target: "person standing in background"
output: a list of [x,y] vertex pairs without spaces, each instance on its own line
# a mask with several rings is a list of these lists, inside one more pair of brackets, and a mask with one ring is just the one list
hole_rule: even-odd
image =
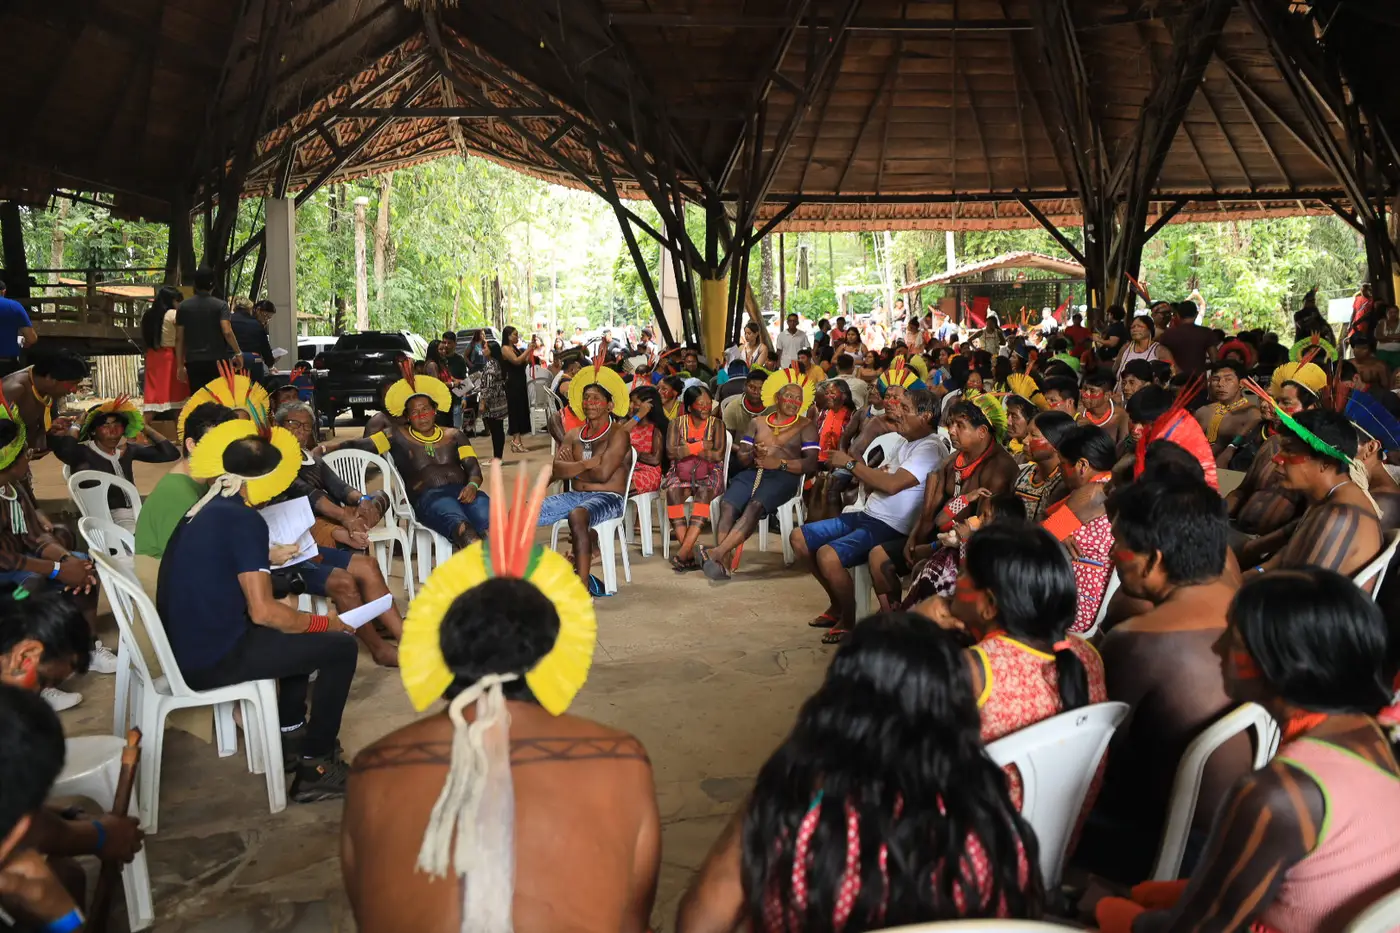
[[181,302],[177,310],[176,356],[178,377],[196,390],[219,377],[218,362],[231,359],[235,369],[243,369],[242,352],[231,323],[231,313],[227,303],[211,294],[216,281],[213,271],[202,266],[194,275],[195,295]]
[[[6,284],[0,280],[0,378],[21,369],[21,353],[24,348],[32,347],[39,339],[24,306],[17,301],[6,297]],[[19,338],[23,338],[23,348],[20,344]]]
[[275,305],[266,299],[254,305],[248,298],[239,297],[234,300],[229,322],[240,347],[244,350],[242,356],[244,369],[253,380],[262,381],[274,363],[269,336],[264,322],[277,312]]
[[[457,353],[457,334],[450,330],[443,333],[439,346],[439,352],[446,369],[452,379],[446,380],[451,387],[465,379],[468,369],[466,359]],[[453,399],[451,415],[452,425],[457,430],[462,430],[466,400],[465,396],[453,391]]]
[[527,452],[523,442],[523,435],[531,430],[526,373],[526,367],[530,361],[530,355],[520,344],[519,332],[514,326],[507,326],[503,329],[501,345],[501,361],[505,376],[505,383],[512,451],[518,453]]
[[778,335],[774,342],[777,351],[779,355],[779,368],[787,368],[795,364],[800,350],[811,350],[811,343],[808,335],[798,330],[799,320],[798,314],[791,313],[786,316],[786,329]]
[[143,389],[143,408],[148,411],[179,409],[190,395],[190,387],[178,379],[175,346],[177,336],[176,309],[181,300],[179,289],[168,284],[159,290],[151,307],[143,315],[141,325],[142,338],[145,345],[145,381]]

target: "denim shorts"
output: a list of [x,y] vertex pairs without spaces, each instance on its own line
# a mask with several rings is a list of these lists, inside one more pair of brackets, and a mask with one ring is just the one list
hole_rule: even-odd
[[485,494],[479,492],[471,504],[464,504],[457,499],[464,487],[460,484],[451,484],[431,488],[423,492],[413,504],[416,520],[451,541],[460,525],[465,522],[479,534],[485,534],[489,525],[489,499]]
[[849,568],[866,562],[871,551],[877,546],[902,537],[900,532],[879,519],[862,512],[845,512],[833,518],[803,525],[800,529],[809,551],[813,555],[824,546],[830,546],[840,559],[842,567]]
[[604,491],[570,491],[547,497],[543,501],[538,526],[551,526],[559,521],[565,520],[574,509],[584,508],[588,511],[589,525],[591,528],[601,522],[622,517],[623,496],[617,493]]
[[348,551],[332,548],[318,547],[318,559],[310,559],[271,571],[275,596],[279,598],[289,593],[296,594],[304,593],[323,597],[327,595],[327,585],[334,570],[348,570],[352,554]]

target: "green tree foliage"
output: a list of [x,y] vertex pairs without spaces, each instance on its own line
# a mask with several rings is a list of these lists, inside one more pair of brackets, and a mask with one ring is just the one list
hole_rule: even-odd
[[[383,302],[370,272],[370,321],[375,328],[411,330],[430,337],[446,328],[492,323],[497,278],[506,320],[522,328],[548,327],[552,315],[557,329],[648,323],[652,309],[610,207],[587,192],[550,185],[483,159],[449,157],[397,172],[393,180]],[[1365,277],[1364,253],[1354,232],[1336,217],[1327,216],[1170,225],[1145,247],[1141,279],[1154,296],[1180,300],[1197,288],[1207,301],[1207,322],[1227,330],[1263,325],[1281,331],[1309,288],[1318,285],[1321,299],[1349,296]],[[316,316],[310,330],[329,334],[337,297],[346,307],[344,323],[353,327],[355,285],[353,201],[366,196],[367,252],[372,253],[379,183],[372,177],[323,188],[297,211],[299,311]],[[103,206],[73,202],[62,216],[55,208],[21,211],[30,268],[48,268],[55,224],[65,236],[64,266],[70,268],[138,269],[164,267],[169,233],[164,224],[114,218]],[[837,315],[839,289],[880,284],[876,255],[883,234],[802,232],[783,235],[781,271],[777,235],[772,235],[774,310],[781,277],[786,309],[810,319]],[[896,285],[943,271],[947,265],[944,231],[904,231],[893,234],[889,257]],[[1063,257],[1064,249],[1043,229],[957,232],[956,257],[963,264],[1025,249]],[[241,201],[233,241],[235,249],[262,226],[262,200]],[[638,229],[638,246],[655,282],[660,265],[660,245]],[[248,293],[256,252],[229,273],[234,292]],[[847,293],[848,313],[864,313],[880,295],[876,291]],[[704,249],[704,213],[692,208],[686,214],[687,233]],[[631,210],[659,231],[661,222],[649,202],[636,201]],[[761,294],[761,261],[756,248],[748,270],[755,295]],[[798,259],[806,251],[807,287],[799,287]],[[132,273],[132,281],[158,281],[160,273]],[[202,223],[194,224],[196,252],[202,250]],[[1066,227],[1065,236],[1082,244],[1082,230]]]

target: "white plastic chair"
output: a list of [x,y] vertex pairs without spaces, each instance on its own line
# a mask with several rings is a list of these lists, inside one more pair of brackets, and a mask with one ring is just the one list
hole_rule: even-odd
[[1022,815],[1034,830],[1040,846],[1039,859],[1045,888],[1050,891],[1058,886],[1067,850],[1093,779],[1114,731],[1127,715],[1129,705],[1119,702],[1106,702],[1068,711],[1012,733],[987,745],[987,753],[998,766],[1016,765],[1023,785]]
[[412,600],[416,594],[412,563],[413,542],[409,533],[400,524],[400,518],[392,487],[397,480],[396,473],[388,460],[376,454],[351,449],[333,451],[324,457],[325,464],[343,481],[352,488],[364,492],[368,482],[370,468],[378,470],[389,503],[379,525],[369,530],[368,539],[386,584],[391,578],[394,544],[398,543],[403,559],[403,577],[408,598]]
[[1375,600],[1383,584],[1390,565],[1400,544],[1400,530],[1387,532],[1387,541],[1384,549],[1376,558],[1361,569],[1352,577],[1355,584],[1367,592]]
[[[136,581],[134,563],[135,546],[132,534],[110,520],[93,517],[79,518],[78,528],[90,554],[100,553],[106,556],[116,568],[130,579]],[[133,676],[140,682],[141,674],[134,669],[132,657],[135,646],[128,643],[128,639],[119,637],[116,655],[117,661],[113,714],[113,736],[124,736],[129,724],[128,708]]]
[[[625,494],[620,518],[605,520],[591,527],[598,537],[603,574],[604,592],[610,596],[618,591],[616,561],[617,556],[620,552],[626,582],[631,583],[630,563],[624,529],[629,495]],[[557,550],[560,531],[569,525],[566,517],[553,524],[551,534],[551,548]],[[626,488],[630,494],[631,483],[637,460],[636,450],[630,450],[631,458]]]
[[[121,757],[126,744],[125,736],[82,736],[67,739],[65,764],[51,791],[51,797],[85,797],[93,800],[106,811],[114,803],[121,766]],[[145,847],[122,870],[122,880],[131,931],[139,931],[153,926],[155,918]],[[144,759],[137,766],[137,780],[146,766]],[[139,816],[139,808],[133,798],[131,812]]]
[[[720,494],[710,501],[710,522],[718,544],[718,530],[717,525],[718,509],[727,485],[729,462],[732,451],[733,439],[727,429],[724,433],[725,441],[723,457],[720,463],[721,478],[718,487]],[[669,559],[669,548],[672,537],[672,531],[665,513],[666,507],[664,494],[657,504],[657,522],[662,531],[662,540],[663,558]],[[683,504],[687,521],[690,517],[695,498],[689,495]]]
[[1400,890],[1387,895],[1375,903],[1354,920],[1346,928],[1345,933],[1391,933],[1400,928]]
[[1106,582],[1104,591],[1093,623],[1088,630],[1076,634],[1083,638],[1089,638],[1093,636],[1099,631],[1107,616],[1111,602],[1121,585],[1121,579],[1116,569],[1110,568],[1110,573]]
[[1267,765],[1277,751],[1280,739],[1280,732],[1274,720],[1261,705],[1245,702],[1202,731],[1187,747],[1181,758],[1173,784],[1171,802],[1151,880],[1173,881],[1178,879],[1189,834],[1193,821],[1205,768],[1211,756],[1230,739],[1251,728],[1255,731],[1253,769],[1257,770]]
[[[184,681],[155,607],[137,583],[127,578],[104,554],[93,554],[97,569],[141,685],[140,703],[134,712],[142,733],[142,764],[138,774],[139,811],[147,833],[157,833],[161,762],[166,717],[176,709],[218,706],[220,756],[236,751],[236,729],[230,736],[231,704],[241,701],[249,771],[266,775],[270,811],[275,814],[286,808],[286,787],[281,762],[281,737],[275,680],[251,681],[205,691],[194,691]],[[164,672],[159,678],[153,678],[133,632],[133,621],[139,619]]]
[[[805,506],[803,500],[802,482],[799,482],[798,492],[789,500],[779,505],[773,514],[778,518],[785,565],[790,566],[794,563],[795,557],[790,540],[793,529],[805,523]],[[768,515],[760,520],[758,530],[760,551],[767,551],[768,527]]]
[[529,403],[531,411],[531,434],[546,433],[549,417],[561,408],[561,403],[556,394],[550,390],[548,383],[533,381],[527,384],[527,390],[530,394]]
[[139,517],[141,506],[141,496],[133,484],[116,475],[92,470],[83,470],[71,475],[68,480],[68,490],[83,517],[97,517],[111,521],[112,517],[108,499],[108,491],[114,488],[124,495],[130,504],[133,520]]

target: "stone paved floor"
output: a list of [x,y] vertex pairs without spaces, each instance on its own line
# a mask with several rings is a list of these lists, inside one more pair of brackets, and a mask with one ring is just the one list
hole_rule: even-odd
[[[645,744],[653,761],[663,830],[662,869],[653,920],[657,931],[672,930],[676,905],[692,873],[749,787],[757,768],[789,728],[797,707],[816,686],[832,653],[804,623],[824,608],[818,589],[808,576],[784,569],[775,534],[768,554],[758,552],[756,538],[746,548],[741,575],[729,584],[713,584],[697,573],[676,576],[659,555],[643,559],[632,549],[633,582],[613,598],[598,600],[599,642],[592,675],[572,711],[633,733]],[[268,814],[264,778],[248,772],[243,754],[220,760],[212,747],[180,731],[168,733],[162,775],[160,833],[147,839],[159,933],[253,933],[261,930],[324,933],[354,929],[341,887],[338,858],[340,803],[290,804],[282,814]],[[395,672],[377,668],[363,651],[341,738],[349,755],[414,717]],[[68,735],[103,733],[111,729],[112,676],[87,675],[66,686],[85,695],[82,705],[61,715]],[[57,465],[50,458],[35,465],[36,491],[41,498],[64,498]],[[137,463],[137,481],[144,494],[160,477],[162,468]],[[548,442],[534,437],[529,462],[548,457]],[[125,931],[123,911],[110,929]]]

